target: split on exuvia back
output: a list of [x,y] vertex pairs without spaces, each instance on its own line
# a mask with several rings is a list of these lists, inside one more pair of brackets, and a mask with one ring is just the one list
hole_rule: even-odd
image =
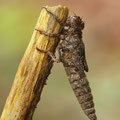
[[44,31],[36,29],[38,31],[42,34],[43,34],[50,37],[59,37],[60,41],[57,47],[56,51],[58,52],[58,57],[54,56],[54,53],[49,52],[51,51],[40,50],[37,46],[37,50],[45,53],[52,57],[52,61],[53,60],[56,62],[62,62],[65,68],[66,73],[69,79],[69,81],[74,92],[76,96],[81,107],[90,120],[97,120],[96,113],[95,115],[95,110],[94,106],[93,97],[91,93],[91,89],[89,85],[89,83],[86,77],[85,71],[88,72],[88,66],[86,60],[85,51],[85,47],[82,38],[82,31],[84,27],[84,23],[80,17],[78,16],[69,16],[66,21],[65,23],[61,23],[60,19],[55,16],[51,11],[44,7],[48,13],[49,13],[54,16],[57,21],[62,25],[62,29],[60,33],[61,34],[49,34]]

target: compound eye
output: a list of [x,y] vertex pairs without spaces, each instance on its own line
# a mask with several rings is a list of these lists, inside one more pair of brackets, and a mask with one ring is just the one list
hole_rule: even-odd
[[81,22],[81,29],[84,29],[84,22]]

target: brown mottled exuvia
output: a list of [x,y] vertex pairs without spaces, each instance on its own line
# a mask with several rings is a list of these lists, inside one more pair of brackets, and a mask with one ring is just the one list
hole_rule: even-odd
[[[75,94],[84,112],[88,117],[91,120],[97,120],[96,113],[95,115],[95,110],[94,106],[93,97],[91,93],[91,89],[89,85],[89,83],[86,77],[85,71],[88,72],[88,68],[85,56],[85,48],[84,44],[82,40],[82,31],[84,27],[84,23],[79,16],[71,16],[67,18],[66,22],[63,26],[63,28],[61,31],[60,38],[60,42],[57,48],[57,50],[59,54],[59,59],[57,60],[53,54],[49,51],[40,50],[38,47],[37,50],[41,51],[39,52],[44,52],[46,53],[54,59],[52,60],[59,62],[60,60],[63,64],[65,68],[65,70],[68,76],[70,83]],[[53,35],[52,33],[51,37],[56,37],[59,35]],[[48,12],[54,16],[50,11],[46,9]],[[59,19],[57,18],[56,20],[61,24]],[[40,32],[44,34],[45,33],[41,31]],[[46,36],[47,34],[47,33],[45,34]],[[49,34],[48,36],[50,36]]]
[[85,56],[85,48],[84,44],[82,40],[82,31],[84,27],[84,23],[79,16],[69,16],[67,20],[61,34],[61,39],[62,39],[60,43],[59,44],[58,48],[60,49],[61,56],[61,60],[65,68],[65,70],[68,76],[70,83],[75,94],[82,108],[85,113],[89,118],[91,120],[97,120],[97,118],[95,112],[93,100],[93,97],[91,93],[91,89],[89,85],[89,83],[86,77],[85,71],[88,72],[88,68]]

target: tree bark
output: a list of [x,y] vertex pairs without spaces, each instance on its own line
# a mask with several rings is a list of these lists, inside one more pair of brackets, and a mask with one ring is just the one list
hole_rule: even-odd
[[[15,79],[8,97],[4,108],[0,120],[32,120],[32,117],[38,102],[39,102],[42,90],[48,76],[52,67],[53,63],[48,55],[44,53],[42,53],[36,50],[36,47],[40,48],[38,49],[46,50],[50,51],[54,53],[57,45],[59,41],[58,37],[49,37],[42,34],[41,35],[39,31],[34,30],[31,40],[19,66],[16,74]],[[59,34],[61,29],[61,25],[56,21],[55,17],[54,17],[43,8],[41,12],[35,28],[46,32],[49,33]],[[68,8],[64,6],[60,6],[51,7],[45,6],[50,10],[64,23],[68,15]]]

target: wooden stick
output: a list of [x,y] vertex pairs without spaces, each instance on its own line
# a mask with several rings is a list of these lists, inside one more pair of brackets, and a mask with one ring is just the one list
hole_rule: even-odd
[[[47,55],[36,50],[36,45],[39,49],[48,50],[54,52],[57,45],[59,41],[58,37],[50,37],[43,35],[45,34],[40,34],[40,32],[36,30],[35,29],[31,39],[31,40],[19,66],[18,70],[16,74],[15,79],[8,97],[3,111],[0,120],[31,120],[36,107],[38,102],[39,102],[42,90],[47,78],[50,73],[51,68],[53,64],[53,62],[51,62],[51,58]],[[53,16],[43,8],[41,12],[35,28],[44,31],[48,33],[58,34],[60,33],[61,25],[56,20],[54,16]],[[50,10],[64,23],[67,17],[68,13],[68,8],[64,6],[60,6],[50,7],[46,6],[46,8]]]

